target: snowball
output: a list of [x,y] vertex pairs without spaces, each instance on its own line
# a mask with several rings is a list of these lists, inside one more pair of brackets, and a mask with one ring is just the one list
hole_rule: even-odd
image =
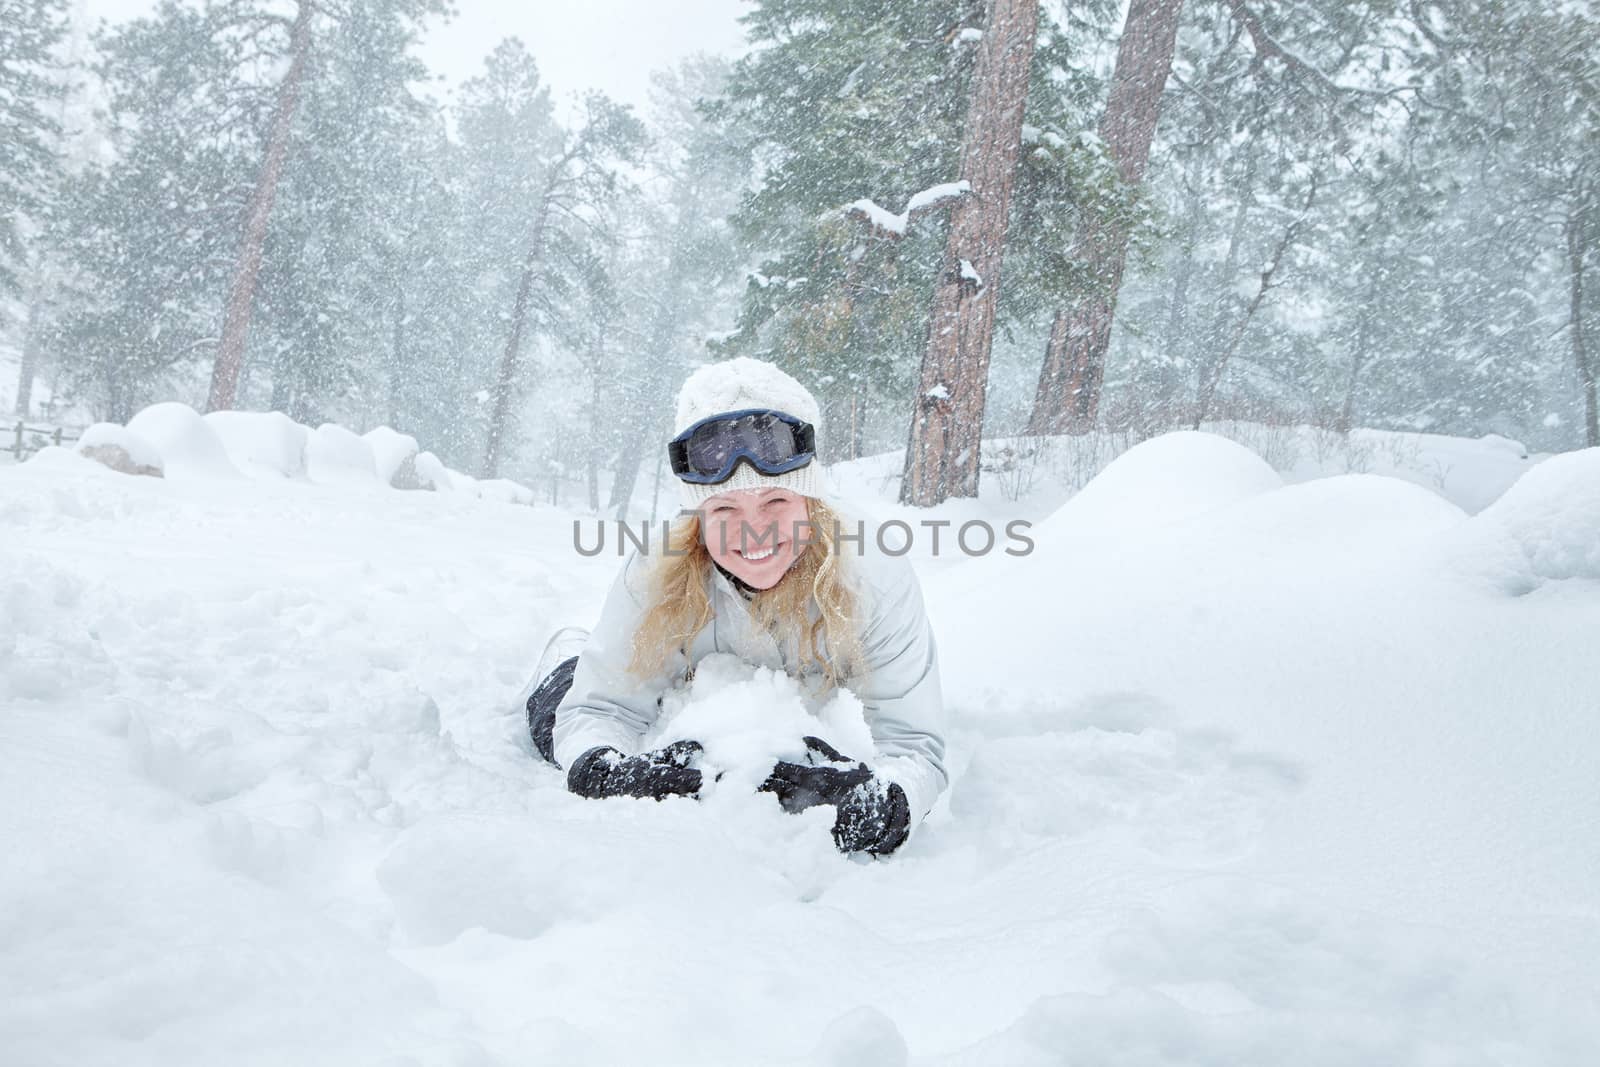
[[349,430],[334,424],[322,424],[311,434],[306,447],[307,473],[311,480],[319,484],[372,485],[378,480],[378,471],[373,449],[366,440]]
[[385,483],[398,488],[412,489],[419,488],[414,462],[420,448],[415,438],[398,432],[386,426],[380,426],[362,436],[372,450],[379,479]]
[[681,739],[693,739],[705,746],[701,765],[722,773],[716,790],[747,794],[757,788],[779,760],[801,761],[806,756],[805,736],[818,736],[848,757],[870,763],[874,748],[859,702],[851,693],[837,693],[813,714],[797,682],[782,671],[752,666],[733,654],[717,653],[704,657],[696,666],[694,678],[686,693],[668,693],[661,717],[645,739],[644,748],[653,748]]
[[1512,568],[1498,576],[1521,592],[1543,580],[1581,578],[1600,580],[1600,447],[1553,456],[1526,472],[1501,498],[1470,521],[1476,560],[1493,568]]
[[281,412],[229,411],[210,412],[204,419],[222,443],[231,461],[243,472],[254,477],[281,478],[300,478],[305,476],[305,450],[309,431]]
[[163,477],[163,462],[159,451],[148,441],[121,425],[110,423],[96,423],[84,431],[77,442],[76,452],[121,473],[159,477]]
[[213,426],[187,405],[179,402],[165,402],[146,407],[127,423],[127,429],[153,446],[162,458],[166,478],[237,478],[239,473]]

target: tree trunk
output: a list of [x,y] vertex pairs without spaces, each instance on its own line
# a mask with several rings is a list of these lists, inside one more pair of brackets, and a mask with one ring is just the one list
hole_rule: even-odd
[[1335,430],[1347,436],[1354,427],[1355,398],[1361,375],[1368,363],[1371,343],[1371,323],[1374,318],[1382,319],[1381,290],[1375,272],[1364,296],[1364,306],[1368,313],[1362,315],[1357,331],[1351,358],[1351,366],[1340,411],[1337,417]]
[[531,238],[511,316],[511,326],[495,389],[482,476],[488,478],[496,477],[503,457],[507,426],[520,375],[520,354],[534,282],[543,265],[545,228],[549,213],[549,201],[546,197],[534,222]]
[[605,377],[603,364],[605,345],[604,328],[600,327],[596,333],[592,354],[589,440],[586,459],[586,483],[589,509],[597,514],[599,510],[599,463],[602,450],[600,429],[602,418],[603,384]]
[[952,213],[944,259],[934,291],[918,391],[914,401],[900,502],[922,506],[934,505],[951,496],[977,495],[981,437],[995,313],[999,296],[1010,199],[1020,150],[1021,128],[1037,28],[1038,0],[994,0],[977,65],[966,121],[960,173],[972,189]]
[[[1317,174],[1313,174],[1305,201],[1299,214],[1291,220],[1273,251],[1268,262],[1260,273],[1257,289],[1212,365],[1209,373],[1202,371],[1197,394],[1197,401],[1192,426],[1193,430],[1199,430],[1211,407],[1218,387],[1232,358],[1237,351],[1251,321],[1276,283],[1274,279],[1282,264],[1283,257],[1292,245],[1313,204],[1319,183]],[[1239,218],[1244,217],[1242,206]]]
[[1583,389],[1585,408],[1585,442],[1588,447],[1600,446],[1600,389],[1597,385],[1600,372],[1588,347],[1583,325],[1583,298],[1585,258],[1587,249],[1584,204],[1580,202],[1569,214],[1566,223],[1570,297],[1570,325],[1572,353]]
[[[1083,225],[1074,241],[1073,259],[1084,264],[1095,288],[1068,311],[1057,311],[1028,424],[1028,433],[1084,432],[1093,424],[1097,411],[1117,297],[1124,271],[1130,234],[1126,219],[1094,219]],[[1125,185],[1138,186],[1142,182],[1159,116],[1159,104],[1170,70],[1183,0],[1132,0],[1121,39],[1107,104],[1098,131]]]
[[38,337],[40,330],[40,311],[43,298],[39,289],[36,285],[28,305],[28,313],[21,340],[20,361],[14,411],[19,417],[26,418],[30,415],[32,392],[38,364]]
[[226,306],[224,321],[207,404],[208,410],[225,410],[234,407],[269,221],[288,146],[289,135],[299,100],[311,38],[312,2],[300,0],[291,32],[291,63],[277,92],[264,157],[252,195]]
[[387,413],[388,425],[398,430],[402,424],[401,413],[401,399],[404,387],[404,369],[406,365],[406,341],[407,303],[403,284],[396,283],[396,302],[393,312],[391,354],[387,386]]

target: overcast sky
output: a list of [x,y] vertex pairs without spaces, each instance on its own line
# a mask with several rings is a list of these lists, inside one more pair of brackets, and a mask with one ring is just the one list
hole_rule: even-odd
[[[421,44],[420,56],[452,86],[480,71],[483,59],[503,37],[520,36],[537,61],[545,80],[559,97],[595,88],[642,109],[648,99],[649,74],[699,50],[732,55],[742,47],[742,30],[735,20],[749,5],[742,0],[457,0],[458,14],[447,24],[432,23]],[[103,17],[114,21],[154,10],[155,0],[77,0],[75,5],[93,22]]]

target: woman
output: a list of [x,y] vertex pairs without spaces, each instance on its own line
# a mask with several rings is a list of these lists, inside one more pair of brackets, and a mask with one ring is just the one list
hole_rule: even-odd
[[699,795],[701,744],[689,738],[643,753],[638,742],[659,716],[663,693],[688,679],[701,658],[718,651],[789,673],[814,698],[842,685],[859,697],[877,749],[870,765],[843,756],[817,737],[807,737],[804,762],[779,762],[761,787],[793,813],[823,803],[836,808],[833,838],[842,851],[885,855],[900,847],[946,786],[941,700],[935,643],[914,571],[904,559],[873,551],[874,538],[843,526],[822,498],[816,450],[818,403],[801,384],[771,364],[743,358],[700,368],[687,379],[677,399],[676,435],[667,447],[687,512],[674,526],[664,551],[631,555],[605,601],[600,620],[574,659],[566,656],[561,634],[551,644],[560,663],[527,701],[529,725],[541,755],[567,771],[568,789],[585,797]]

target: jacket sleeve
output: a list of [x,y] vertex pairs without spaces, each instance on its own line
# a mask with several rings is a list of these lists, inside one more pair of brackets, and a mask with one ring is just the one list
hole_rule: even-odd
[[944,714],[934,633],[925,609],[920,584],[911,563],[899,557],[886,557],[875,565],[869,583],[868,622],[862,634],[865,674],[851,687],[862,702],[865,718],[877,746],[876,772],[905,790],[914,825],[926,815],[949,783],[945,765]]
[[552,744],[556,761],[565,768],[592,747],[611,746],[626,754],[634,753],[644,732],[655,722],[660,712],[659,697],[668,686],[668,678],[639,679],[627,672],[634,634],[643,615],[644,562],[637,552],[628,559],[606,597],[600,617],[579,655],[572,685],[556,710]]

